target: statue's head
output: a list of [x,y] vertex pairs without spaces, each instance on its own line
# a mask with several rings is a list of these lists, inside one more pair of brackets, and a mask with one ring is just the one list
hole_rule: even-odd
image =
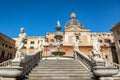
[[21,28],[20,31],[22,33],[24,33],[24,28]]

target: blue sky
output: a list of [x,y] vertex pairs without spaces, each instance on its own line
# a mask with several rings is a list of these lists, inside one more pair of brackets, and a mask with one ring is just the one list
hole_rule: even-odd
[[120,21],[120,0],[0,0],[0,32],[10,37],[18,37],[19,31],[21,27],[24,27],[26,32],[28,36],[43,36],[47,33],[45,32],[55,32],[55,28],[57,24],[57,20],[59,20],[63,30],[67,21],[69,20],[71,12],[73,11],[76,13],[77,17],[84,26],[86,29],[90,29],[93,32],[109,32],[112,26]]

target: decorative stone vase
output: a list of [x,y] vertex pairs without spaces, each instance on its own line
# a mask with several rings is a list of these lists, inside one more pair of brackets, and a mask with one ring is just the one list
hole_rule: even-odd
[[20,67],[0,67],[0,76],[8,78],[14,78],[18,77],[22,75],[22,69],[24,68]]
[[59,51],[55,51],[57,52],[53,52],[51,53],[55,56],[61,56],[65,55],[65,52]]
[[109,77],[113,75],[116,75],[118,73],[118,69],[115,67],[109,67],[99,66],[95,66],[97,67],[93,67],[92,70],[95,75],[101,77]]

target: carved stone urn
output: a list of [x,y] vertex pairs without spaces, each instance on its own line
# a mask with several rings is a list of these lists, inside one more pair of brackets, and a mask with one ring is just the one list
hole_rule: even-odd
[[99,77],[111,77],[112,75],[116,75],[118,73],[118,69],[115,67],[106,67],[102,66],[104,67],[100,66],[95,66],[97,67],[93,67],[92,70],[94,74],[95,75]]

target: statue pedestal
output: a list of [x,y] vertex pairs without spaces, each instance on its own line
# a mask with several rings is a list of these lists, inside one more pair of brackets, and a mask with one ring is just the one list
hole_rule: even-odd
[[99,80],[114,80],[114,78],[112,77],[100,77]]
[[118,73],[118,69],[114,67],[110,68],[112,67],[108,68],[110,67],[106,67],[102,66],[104,67],[100,66],[96,66],[95,68],[94,66],[92,70],[95,75],[99,77],[112,77],[112,76],[117,74]]
[[96,62],[96,65],[94,66],[105,66],[105,63],[103,62]]
[[1,80],[17,80],[17,76],[18,77],[22,75],[22,69],[24,68],[20,67],[2,67],[1,69],[0,67],[0,72]]
[[114,77],[114,79],[119,80],[120,80],[120,70],[119,70],[117,75],[112,76]]
[[0,67],[0,75],[1,77],[2,75],[1,80],[17,80],[17,77],[21,76],[22,74],[23,67],[20,67],[21,61],[22,60],[16,59],[15,59],[11,62],[12,66],[13,67]]
[[15,78],[3,78],[2,76],[1,80],[18,80]]
[[18,66],[19,68],[21,61],[21,59],[13,59],[12,62],[12,66]]

